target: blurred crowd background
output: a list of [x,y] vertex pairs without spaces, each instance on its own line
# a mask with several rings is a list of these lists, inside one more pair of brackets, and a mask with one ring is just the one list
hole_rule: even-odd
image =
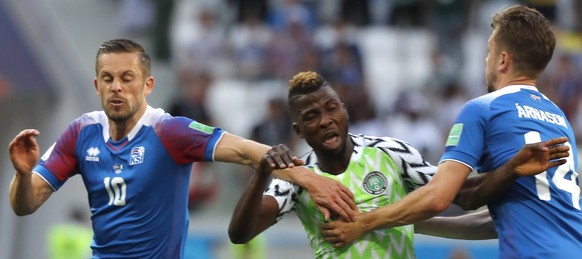
[[[538,88],[564,110],[578,136],[577,142],[582,143],[582,16],[582,2],[574,0],[535,0],[511,1],[489,0],[148,0],[1,0],[0,9],[0,118],[3,122],[0,144],[5,146],[23,128],[38,128],[43,133],[38,140],[43,150],[48,148],[70,121],[84,112],[100,109],[92,84],[95,54],[101,42],[118,37],[134,39],[144,45],[153,57],[153,74],[157,80],[150,104],[164,109],[174,115],[183,115],[269,145],[285,143],[300,155],[309,149],[292,131],[286,103],[287,81],[300,71],[317,71],[340,93],[350,115],[350,133],[400,138],[418,148],[429,162],[436,164],[443,149],[444,140],[457,113],[465,101],[485,93],[485,58],[492,14],[512,4],[526,4],[539,10],[554,22],[558,42],[554,57],[538,83]],[[230,215],[251,171],[241,167],[211,164],[196,164],[193,169],[191,194],[191,231],[193,236],[191,256],[229,258],[226,229]],[[9,206],[7,193],[12,171],[7,154],[3,149],[0,185],[5,193],[0,200],[0,258],[49,258],[47,236],[54,225],[71,222],[66,216],[80,207],[89,213],[84,190],[80,179],[74,179],[53,196],[36,214],[22,218],[14,216]],[[311,257],[311,251],[299,222],[292,215],[266,233],[268,257],[293,258]],[[419,237],[419,258],[435,257],[435,251],[452,258],[487,258],[496,247],[494,242],[468,243]]]

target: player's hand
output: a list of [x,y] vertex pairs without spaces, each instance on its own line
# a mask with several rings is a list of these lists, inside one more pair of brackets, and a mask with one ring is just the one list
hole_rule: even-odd
[[293,154],[293,153],[286,145],[280,144],[275,146],[273,146],[270,150],[269,149],[261,159],[257,172],[260,174],[271,174],[273,170],[289,168],[296,166],[304,165],[304,162]]
[[[316,206],[323,214],[326,221],[330,219],[332,212],[344,219],[348,221],[354,221],[355,214],[358,209],[354,202],[354,197],[349,189],[335,180],[312,173],[306,167],[302,169],[309,171],[306,175],[312,180],[305,184],[307,189]],[[259,168],[264,173],[270,173],[276,169],[284,169],[302,165],[305,162],[297,158],[287,146],[280,144],[271,148],[262,158],[260,163]]]
[[9,145],[9,152],[10,158],[14,167],[19,174],[23,175],[30,174],[35,166],[39,160],[39,147],[37,142],[36,137],[40,134],[38,130],[32,129],[28,129],[22,131],[13,139]]
[[559,166],[567,162],[566,158],[570,155],[570,147],[563,144],[569,140],[565,137],[561,137],[538,143],[527,144],[509,161],[515,173],[519,176],[530,176],[538,174],[552,167]]
[[283,144],[273,146],[262,158],[261,161],[261,167],[268,165],[273,169],[280,169],[291,168],[295,166],[300,166],[304,164],[304,161],[300,159],[296,156],[294,154],[287,146]]
[[347,221],[354,221],[359,208],[355,205],[353,193],[348,188],[337,181],[330,178],[313,174],[317,178],[312,183],[312,187],[308,189],[308,191],[317,208],[321,211],[324,216],[325,221],[328,221],[332,216],[332,212],[336,215]]
[[347,245],[358,239],[363,233],[363,227],[359,221],[348,222],[341,220],[338,220],[327,223],[321,225],[321,232],[324,239],[326,241],[336,248],[339,248]]

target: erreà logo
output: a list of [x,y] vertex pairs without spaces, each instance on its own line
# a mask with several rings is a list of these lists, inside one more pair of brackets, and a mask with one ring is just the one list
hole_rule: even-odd
[[386,190],[387,186],[387,180],[385,176],[381,173],[377,171],[373,171],[366,175],[363,181],[363,186],[365,191],[371,194],[375,195],[383,193]]
[[90,148],[86,150],[87,154],[86,159],[86,161],[98,162],[99,160],[99,159],[98,155],[100,154],[100,150],[96,147],[90,147]]

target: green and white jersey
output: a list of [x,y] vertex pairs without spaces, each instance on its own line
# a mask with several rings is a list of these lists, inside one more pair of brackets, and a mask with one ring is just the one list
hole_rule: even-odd
[[[401,199],[409,192],[427,183],[433,176],[437,168],[425,161],[417,150],[403,141],[387,137],[381,138],[362,135],[350,135],[354,143],[354,151],[351,157],[350,162],[345,172],[339,175],[332,175],[320,170],[315,152],[311,151],[302,158],[308,167],[316,173],[339,181],[353,192],[356,204],[362,212],[367,212],[394,202]],[[297,185],[278,179],[274,179],[264,194],[275,197],[279,205],[279,215],[277,221],[292,210],[296,211],[306,231],[316,258],[415,258],[413,242],[414,232],[413,225],[409,225],[393,228],[374,231],[366,234],[350,245],[337,250],[324,240],[320,232],[320,226],[324,221],[323,216],[316,208],[308,193]]]

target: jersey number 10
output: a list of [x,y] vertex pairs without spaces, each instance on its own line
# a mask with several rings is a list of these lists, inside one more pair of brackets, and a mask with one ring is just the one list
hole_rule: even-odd
[[[580,210],[580,189],[576,182],[578,174],[575,170],[574,165],[572,151],[566,159],[566,163],[557,167],[551,179],[557,188],[570,193],[572,197],[572,204],[576,209]],[[551,199],[550,187],[547,172],[547,170],[535,176],[536,182],[536,191],[540,200],[550,201]],[[535,131],[530,131],[524,135],[526,144],[536,143],[541,142],[541,137],[539,132]],[[572,172],[568,180],[564,177],[570,172]],[[572,149],[571,143],[567,142],[564,144],[568,146]]]
[[126,206],[126,183],[122,177],[104,177],[104,184],[109,196],[109,205],[122,206]]

